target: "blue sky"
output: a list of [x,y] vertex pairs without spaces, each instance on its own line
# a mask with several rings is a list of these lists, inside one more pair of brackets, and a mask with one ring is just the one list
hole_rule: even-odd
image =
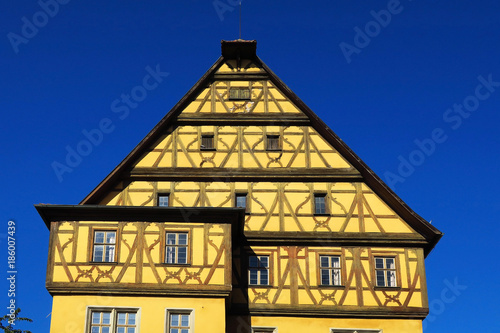
[[[258,40],[258,56],[381,177],[389,182],[402,200],[446,234],[426,261],[431,312],[425,323],[425,332],[498,332],[500,328],[496,304],[499,269],[497,261],[500,206],[498,188],[500,98],[500,2],[491,0],[318,1],[314,2],[248,0],[243,2],[242,38]],[[7,272],[6,242],[7,222],[12,219],[16,221],[17,259],[16,301],[26,315],[36,321],[28,327],[37,332],[49,332],[51,297],[44,288],[49,232],[33,207],[36,203],[77,204],[110,172],[220,56],[220,39],[236,39],[238,35],[238,11],[235,0],[214,1],[59,0],[57,7],[52,1],[17,0],[0,2],[1,109],[2,179],[0,218],[1,267]],[[157,67],[168,75],[125,115],[112,112],[112,103],[141,83],[148,69]],[[98,128],[104,118],[109,130],[81,161],[74,161],[71,171],[57,176],[53,168],[54,162],[64,163],[68,147],[74,150],[85,137],[84,132]],[[3,303],[6,307],[8,284],[0,284]],[[40,14],[44,6],[51,15]]]

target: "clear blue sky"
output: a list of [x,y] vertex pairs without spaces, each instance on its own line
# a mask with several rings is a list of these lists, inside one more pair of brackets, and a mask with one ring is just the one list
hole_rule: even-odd
[[[500,99],[500,2],[493,0],[441,0],[362,1],[350,0],[312,2],[247,0],[243,2],[243,38],[258,40],[258,55],[383,179],[390,173],[395,192],[417,212],[446,234],[426,261],[431,313],[426,322],[425,332],[500,332],[498,306],[498,246],[500,202],[498,187]],[[220,56],[220,40],[238,38],[238,11],[234,0],[221,0],[219,14],[211,0],[201,1],[59,0],[63,5],[45,7],[53,16],[40,14],[43,6],[33,0],[17,0],[0,2],[0,72],[2,184],[0,214],[0,266],[6,271],[6,244],[7,220],[14,219],[17,224],[18,263],[17,303],[35,323],[28,326],[37,332],[49,332],[51,298],[44,287],[49,233],[32,205],[37,203],[76,204],[106,176]],[[64,163],[67,145],[74,148],[85,138],[81,131],[95,129],[105,117],[112,121],[113,131],[69,172],[58,179],[52,167],[54,161]],[[126,116],[112,112],[111,104],[143,81],[147,65],[170,74]],[[3,310],[7,303],[7,283],[0,284]],[[374,23],[374,14],[383,23]],[[459,284],[451,290],[448,284]]]

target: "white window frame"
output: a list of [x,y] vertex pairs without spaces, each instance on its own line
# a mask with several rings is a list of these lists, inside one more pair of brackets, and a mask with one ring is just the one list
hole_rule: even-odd
[[[270,269],[271,263],[270,264],[271,256],[266,254],[263,255],[257,254],[255,255],[250,255],[248,258],[248,285],[253,287],[256,286],[269,286],[271,283]],[[267,259],[267,266],[250,266],[250,258],[252,258],[253,257],[257,257],[260,263],[261,257],[266,257]],[[257,272],[257,284],[252,284],[251,281],[251,273],[252,269],[256,270]],[[267,283],[263,284],[261,280],[262,276],[262,271],[267,271]]]
[[[342,280],[342,258],[340,255],[336,255],[320,254],[319,257],[320,280],[321,287],[322,286],[342,286],[343,281]],[[323,274],[322,274],[324,270],[328,271],[329,275],[329,283],[324,285],[323,280]],[[328,259],[328,266],[322,267],[321,262],[322,257],[327,257]],[[339,266],[337,267],[332,266],[332,259],[333,257],[338,258]],[[334,279],[331,273],[335,271],[339,272],[338,273],[338,282],[334,281]]]
[[92,319],[92,312],[111,312],[111,318],[110,320],[111,324],[110,329],[110,333],[116,333],[117,329],[117,313],[136,313],[135,332],[138,333],[140,332],[140,326],[141,308],[131,307],[122,307],[102,306],[98,306],[90,305],[92,306],[87,306],[86,310],[85,329],[85,333],[91,333]]
[[[398,287],[397,270],[397,262],[395,256],[374,256],[374,261],[373,261],[375,272],[375,279],[374,284],[376,287],[389,288],[393,288]],[[378,285],[377,272],[380,271],[384,273],[384,285]],[[383,259],[383,268],[377,268],[376,263],[377,259]],[[387,268],[387,259],[393,259],[394,268]],[[391,281],[389,275],[389,274],[393,273],[393,285],[391,285]]]
[[[92,253],[91,262],[96,263],[104,263],[102,264],[111,263],[117,263],[117,258],[118,250],[117,252],[118,238],[118,229],[93,229],[92,240]],[[102,261],[96,261],[96,246],[103,246],[103,254]],[[108,232],[114,232],[115,236],[114,243],[106,243],[106,236]],[[103,242],[96,243],[96,235],[99,231],[104,233],[104,238]],[[113,256],[112,260],[107,260],[106,253],[106,248],[113,247],[112,254]]]
[[166,333],[170,333],[170,316],[173,314],[188,314],[189,316],[189,333],[194,333],[195,331],[194,325],[195,321],[195,312],[193,308],[166,308],[165,311],[165,331]]
[[[165,230],[165,246],[164,263],[170,265],[189,265],[190,255],[190,233],[187,231],[177,231]],[[179,263],[179,248],[186,248],[186,263]],[[173,262],[168,262],[167,258],[168,254],[168,248],[175,248],[175,253],[174,257]],[[175,234],[175,244],[168,244],[168,234]],[[179,234],[186,234],[186,244],[179,244]]]

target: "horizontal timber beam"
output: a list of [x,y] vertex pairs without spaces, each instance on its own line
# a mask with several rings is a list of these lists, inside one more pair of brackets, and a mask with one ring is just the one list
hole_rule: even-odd
[[277,181],[296,182],[354,182],[363,180],[361,176],[356,170],[346,169],[294,169],[290,168],[260,169],[236,169],[214,168],[134,168],[130,173],[131,180],[147,180],[151,181],[158,180],[172,180],[222,182],[243,181],[266,181],[273,182]]
[[327,244],[331,245],[354,246],[356,245],[400,247],[411,246],[421,247],[426,245],[427,243],[424,237],[418,234],[402,233],[378,233],[372,232],[356,233],[334,232],[280,232],[258,231],[244,231],[245,239],[250,243],[261,244],[287,244],[292,243],[306,245],[323,245]]
[[221,74],[214,74],[213,77],[215,81],[248,81],[265,80],[269,80],[270,78],[268,74],[266,73],[258,72],[254,73],[248,72],[244,72],[246,73],[241,73],[235,74],[231,73],[225,74],[219,73]]
[[289,316],[320,317],[367,318],[400,319],[424,319],[429,312],[428,308],[414,307],[402,307],[388,306],[384,307],[356,306],[333,306],[323,305],[319,306],[309,305],[258,305],[252,304],[248,309],[248,305],[240,305],[232,304],[229,315],[236,315],[247,314],[255,316]]
[[270,114],[258,113],[201,113],[183,114],[177,118],[176,123],[180,125],[201,124],[199,125],[211,124],[215,124],[219,125],[223,124],[234,125],[246,124],[251,125],[271,125],[292,126],[290,125],[299,126],[310,126],[309,118],[299,114],[291,113],[286,114],[274,113]]
[[104,283],[85,283],[49,282],[45,285],[51,295],[115,295],[119,296],[128,295],[167,296],[191,296],[214,297],[228,297],[233,286],[196,285],[169,285],[147,284]]

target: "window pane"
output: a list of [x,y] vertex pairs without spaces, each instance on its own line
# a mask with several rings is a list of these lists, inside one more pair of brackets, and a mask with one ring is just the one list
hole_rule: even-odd
[[168,233],[167,236],[167,244],[170,245],[175,245],[176,243],[176,234],[170,233]]
[[236,197],[236,207],[246,208],[246,195],[239,195],[237,196]]
[[255,256],[250,256],[249,259],[249,266],[252,267],[258,267],[258,258]]
[[329,270],[323,269],[321,271],[321,283],[324,285],[328,285],[330,284],[329,277]]
[[185,247],[179,247],[178,250],[178,263],[183,264],[187,263],[187,248]]
[[91,332],[92,333],[101,333],[99,331],[99,327],[92,327]]
[[264,256],[260,257],[260,267],[268,267],[268,258],[267,256]]
[[167,250],[167,263],[176,263],[175,258],[176,252],[176,248],[174,247],[168,247]]
[[110,333],[110,327],[102,327],[102,331],[100,332],[105,333]]
[[181,245],[187,245],[187,234],[183,233],[178,235],[179,239],[179,240],[178,244]]
[[179,315],[175,314],[172,314],[171,317],[171,326],[179,326]]
[[167,247],[166,252],[166,263],[175,263],[175,248],[173,247]]
[[126,323],[126,313],[118,313],[118,317],[117,321],[118,325],[125,325]]
[[103,245],[97,245],[95,246],[94,247],[94,256],[93,260],[97,262],[101,262],[103,261],[104,247]]
[[170,332],[173,333],[179,333],[179,330],[177,329],[171,329]]
[[394,258],[386,258],[386,268],[394,269],[395,267],[395,263]]
[[394,271],[389,271],[388,274],[388,286],[392,287],[396,287],[396,276]]
[[104,232],[95,232],[95,243],[104,243]]
[[116,241],[116,232],[107,232],[106,235],[106,243],[114,244]]
[[135,333],[135,328],[127,328],[127,333]]
[[189,330],[187,329],[183,329],[182,328],[181,333],[189,333]]
[[110,324],[111,313],[109,312],[103,312],[102,317],[102,323],[105,324]]
[[377,286],[385,286],[385,280],[384,271],[376,271],[376,282]]
[[384,268],[383,258],[375,258],[375,264],[376,266],[374,267],[379,268]]
[[260,284],[265,285],[269,284],[268,283],[268,271],[266,270],[261,270],[261,279]]
[[187,315],[182,315],[181,318],[181,326],[186,327],[190,326],[189,325],[189,316]]
[[325,204],[325,197],[323,196],[315,196],[315,213],[318,214],[324,214],[326,213]]
[[114,260],[115,246],[105,246],[105,260],[103,261],[109,262],[113,262]]
[[340,270],[332,270],[332,280],[334,285],[341,285]]
[[97,324],[100,323],[100,319],[101,313],[99,312],[93,312],[92,315],[92,322],[93,324]]
[[329,257],[325,256],[321,256],[320,259],[320,267],[329,267]]
[[340,258],[338,257],[331,257],[332,265],[332,267],[338,267],[336,268],[340,267]]
[[161,206],[165,207],[169,206],[169,196],[167,195],[160,195],[158,198],[158,205]]
[[128,324],[131,325],[135,325],[136,319],[136,314],[134,313],[130,313],[128,317]]
[[251,270],[250,273],[250,284],[254,285],[258,284],[258,271],[256,270]]
[[118,327],[117,329],[117,333],[127,333],[125,331],[125,327]]

